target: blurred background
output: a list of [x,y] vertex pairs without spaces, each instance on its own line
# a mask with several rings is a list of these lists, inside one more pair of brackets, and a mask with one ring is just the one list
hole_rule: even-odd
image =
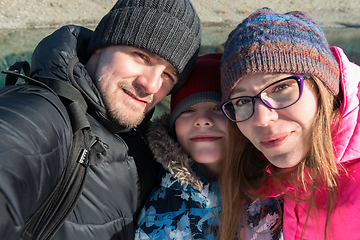
[[[271,0],[254,0],[250,1],[240,0],[192,0],[193,5],[199,15],[203,29],[200,55],[213,52],[223,52],[222,44],[226,41],[228,34],[246,17],[257,9],[264,7],[268,7],[279,13],[284,13],[297,10],[306,11],[324,31],[327,37],[329,44],[341,47],[352,61],[360,65],[360,0]],[[99,21],[111,8],[117,0],[60,0],[56,1],[48,0],[0,0],[0,70],[6,69],[15,62],[26,60],[31,63],[31,56],[34,49],[40,40],[50,34],[62,25],[71,24],[81,25],[89,28],[94,29]],[[155,114],[157,116],[168,110],[169,98],[165,98],[157,107]],[[5,75],[0,73],[0,87],[4,85]]]

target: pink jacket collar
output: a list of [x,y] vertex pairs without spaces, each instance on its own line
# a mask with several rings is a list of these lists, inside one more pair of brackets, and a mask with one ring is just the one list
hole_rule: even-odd
[[344,163],[353,160],[360,159],[360,154],[359,146],[360,140],[360,128],[358,124],[360,120],[359,109],[359,103],[360,95],[359,91],[360,85],[359,86],[360,78],[360,68],[349,60],[343,51],[343,50],[337,47],[331,47],[332,52],[338,62],[340,69],[340,78],[343,95],[342,103],[340,108],[341,116],[341,121],[339,129],[333,134],[333,141],[336,159],[340,162]]

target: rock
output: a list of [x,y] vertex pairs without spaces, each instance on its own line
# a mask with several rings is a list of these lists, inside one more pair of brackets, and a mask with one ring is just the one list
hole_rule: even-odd
[[[305,11],[322,27],[360,26],[360,0],[333,0],[329,1],[317,0],[297,0],[279,1],[257,0],[248,1],[244,0],[193,0],[192,2],[204,26],[215,25],[235,26],[243,19],[258,8],[269,7],[278,12],[284,13],[289,11],[298,10]],[[56,1],[50,0],[2,0],[0,3],[0,29],[37,28],[52,28],[61,26],[66,24],[91,25],[96,25],[102,17],[109,11],[116,1],[114,0],[60,0]]]

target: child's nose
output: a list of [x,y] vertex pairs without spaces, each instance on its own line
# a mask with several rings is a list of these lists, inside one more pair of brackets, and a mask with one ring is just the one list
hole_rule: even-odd
[[213,126],[213,122],[210,114],[208,110],[204,111],[206,110],[197,112],[196,116],[195,125],[197,127],[208,127]]

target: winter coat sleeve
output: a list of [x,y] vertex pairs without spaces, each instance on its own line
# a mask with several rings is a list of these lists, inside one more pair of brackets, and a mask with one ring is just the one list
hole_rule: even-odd
[[[66,160],[72,137],[72,132],[70,123],[65,109],[58,98],[53,94],[42,88],[33,86],[13,86],[0,89],[0,210],[0,239],[19,239],[23,229],[26,219],[42,204],[57,182],[60,176]],[[17,88],[18,90],[6,94],[2,94],[6,89]]]

